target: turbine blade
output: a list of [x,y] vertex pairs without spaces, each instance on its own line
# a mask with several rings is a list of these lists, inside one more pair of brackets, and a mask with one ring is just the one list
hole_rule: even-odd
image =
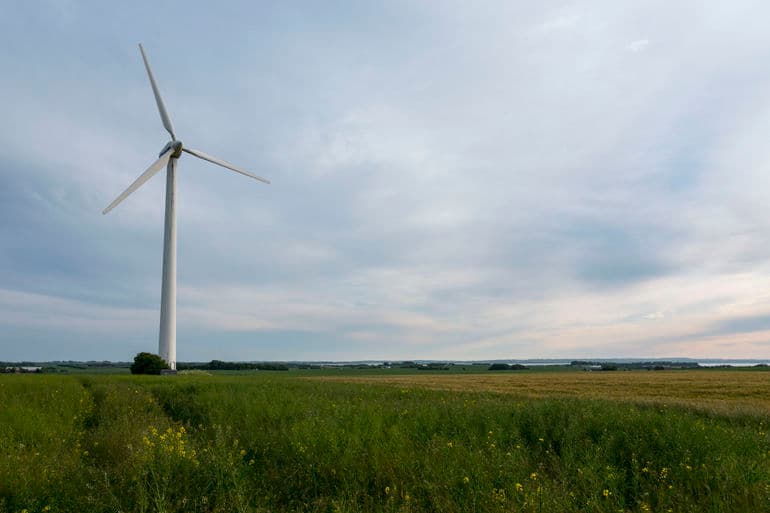
[[141,42],[139,45],[144,63],[153,91],[162,122],[166,130],[170,133],[172,140],[176,140],[173,124],[169,116],[164,104],[144,50]]
[[201,151],[183,147],[181,150],[202,159],[226,168],[241,174],[252,178],[267,184],[272,183],[266,179],[251,173],[230,163],[207,154]]
[[174,149],[170,149],[165,153],[163,154],[121,194],[107,207],[102,211],[103,215],[108,213],[133,192],[146,182],[166,165],[171,157]]

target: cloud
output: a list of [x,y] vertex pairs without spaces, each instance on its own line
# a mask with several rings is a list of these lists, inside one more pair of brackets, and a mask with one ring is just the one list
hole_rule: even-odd
[[[0,57],[8,76],[0,91],[13,100],[0,108],[0,269],[12,315],[2,319],[16,333],[0,349],[16,349],[18,337],[47,337],[33,321],[45,317],[41,329],[58,330],[71,338],[73,356],[86,358],[96,343],[86,327],[114,327],[120,342],[154,344],[161,264],[164,180],[156,176],[107,217],[99,212],[150,163],[166,140],[134,42],[136,31],[159,35],[145,41],[169,110],[184,142],[273,179],[268,187],[187,157],[180,162],[178,217],[180,358],[216,357],[216,349],[241,358],[308,358],[312,355],[414,357],[725,355],[761,353],[762,331],[745,331],[767,311],[767,166],[770,156],[762,138],[770,110],[769,80],[759,67],[770,47],[761,12],[734,5],[648,3],[623,5],[600,1],[575,7],[498,3],[470,7],[462,3],[363,5],[318,9],[235,4],[213,21],[202,5],[186,8],[178,26],[157,30],[174,8],[139,3],[126,6],[118,23],[111,10],[66,8],[66,15],[15,8],[26,26],[0,20],[0,41],[18,50]],[[196,64],[169,56],[196,55]]]
[[710,335],[739,334],[745,333],[764,332],[770,331],[770,312],[761,315],[745,316],[731,318],[719,321],[712,325],[708,333]]
[[0,288],[0,322],[7,327],[43,328],[92,335],[96,333],[102,336],[115,330],[132,331],[139,326],[157,318],[157,314],[154,309],[125,308],[109,306],[101,306],[97,304],[41,294],[34,294]]
[[631,52],[636,53],[646,50],[649,45],[649,40],[645,39],[640,39],[631,42],[626,45],[625,49]]
[[536,31],[546,32],[555,31],[574,28],[578,24],[579,18],[576,14],[564,14],[543,22],[536,27]]

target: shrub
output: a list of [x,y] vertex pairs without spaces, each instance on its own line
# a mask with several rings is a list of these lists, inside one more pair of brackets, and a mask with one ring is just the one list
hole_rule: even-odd
[[157,355],[146,352],[140,352],[135,356],[134,361],[130,368],[131,374],[153,374],[158,375],[163,370],[169,368],[166,362]]

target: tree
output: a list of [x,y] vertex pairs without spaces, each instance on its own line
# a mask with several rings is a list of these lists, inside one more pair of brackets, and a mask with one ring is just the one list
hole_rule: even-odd
[[520,364],[493,363],[489,366],[488,370],[492,371],[511,370],[526,370],[529,368],[525,366]]
[[156,375],[160,374],[161,370],[169,368],[166,362],[157,355],[146,352],[140,352],[135,357],[130,369],[132,374],[154,374]]

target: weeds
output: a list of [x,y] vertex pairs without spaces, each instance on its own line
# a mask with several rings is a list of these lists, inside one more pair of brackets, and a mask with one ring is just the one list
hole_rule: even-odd
[[258,376],[179,376],[171,378],[96,376],[81,382],[70,377],[25,376],[0,379],[0,512],[42,511],[281,512],[574,511],[639,512],[768,511],[770,503],[770,446],[766,415],[729,416],[678,407],[574,397],[530,398],[480,392],[441,391],[415,387],[323,382],[262,375]]

